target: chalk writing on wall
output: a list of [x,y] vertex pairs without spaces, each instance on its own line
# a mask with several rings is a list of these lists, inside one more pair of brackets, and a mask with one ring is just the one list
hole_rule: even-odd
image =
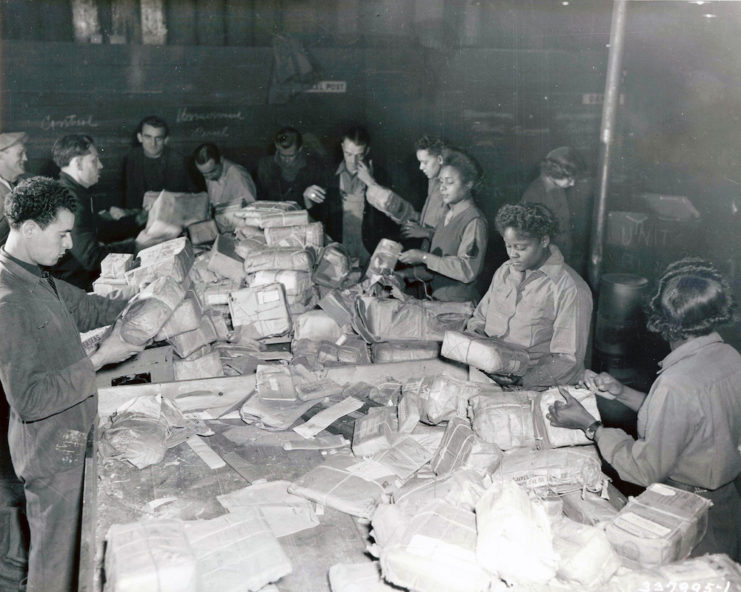
[[84,116],[79,116],[76,114],[69,114],[57,119],[54,118],[50,115],[45,116],[41,121],[40,126],[42,130],[49,131],[53,131],[58,129],[79,128],[96,128],[100,125],[94,119],[92,114]]
[[229,137],[229,126],[223,126],[222,128],[213,130],[211,129],[206,129],[200,126],[199,126],[191,131],[190,136],[198,138],[208,138],[217,137],[222,138]]
[[221,121],[229,120],[232,121],[242,121],[245,119],[241,111],[242,110],[234,111],[201,112],[190,110],[186,107],[180,107],[177,112],[176,123],[195,123]]

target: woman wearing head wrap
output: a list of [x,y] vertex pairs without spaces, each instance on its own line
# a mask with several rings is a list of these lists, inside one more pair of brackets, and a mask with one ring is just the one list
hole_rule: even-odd
[[741,455],[738,447],[741,440],[741,356],[737,350],[724,342],[714,329],[732,319],[732,297],[727,281],[710,262],[691,257],[669,265],[661,279],[656,294],[650,303],[648,329],[662,335],[669,343],[672,351],[661,363],[659,375],[647,395],[625,386],[608,374],[585,371],[584,381],[589,388],[638,411],[638,440],[619,429],[605,428],[571,397],[550,407],[551,425],[582,430],[596,442],[602,455],[615,469],[623,480],[646,486],[655,482],[664,483],[699,494],[714,502],[709,512],[707,533],[694,550],[694,556],[710,553],[726,553],[735,560],[738,556],[741,499],[733,483],[741,473]]

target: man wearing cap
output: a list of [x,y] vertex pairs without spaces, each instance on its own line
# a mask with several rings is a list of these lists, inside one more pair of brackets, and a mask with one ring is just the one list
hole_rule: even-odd
[[0,380],[4,386],[11,411],[8,438],[14,469],[23,482],[30,533],[28,592],[68,592],[76,589],[76,552],[80,539],[80,523],[84,460],[87,437],[97,414],[96,370],[107,364],[122,361],[142,349],[123,342],[116,332],[104,339],[94,353],[86,355],[80,340],[79,333],[112,323],[127,302],[89,294],[61,280],[54,280],[40,268],[53,265],[72,244],[72,231],[75,221],[76,199],[58,181],[44,177],[33,177],[18,184],[6,199],[6,213],[11,229],[6,243],[0,250],[0,334],[11,347],[5,347],[0,358]]
[[4,244],[9,233],[9,226],[4,214],[4,201],[21,175],[25,173],[25,167],[27,160],[25,143],[28,135],[24,132],[0,133],[0,245]]

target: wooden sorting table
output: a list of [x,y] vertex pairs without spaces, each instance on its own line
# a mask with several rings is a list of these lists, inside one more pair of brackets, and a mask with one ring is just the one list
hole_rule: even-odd
[[[212,449],[230,464],[213,470],[185,443],[169,449],[162,463],[141,470],[121,461],[100,462],[97,456],[96,438],[91,433],[86,461],[80,582],[79,589],[88,592],[101,592],[103,585],[104,537],[110,525],[155,517],[190,520],[212,518],[226,513],[215,497],[245,487],[257,479],[276,480],[294,480],[321,462],[323,457],[319,451],[283,451],[283,441],[299,439],[295,432],[271,432],[247,425],[238,419],[218,419],[206,422],[217,433],[204,439]],[[353,517],[327,507],[316,527],[279,539],[293,566],[293,572],[278,582],[280,592],[329,592],[327,573],[332,564],[371,561],[365,551],[369,527]],[[220,392],[224,407],[235,406],[255,389],[255,375],[220,378],[102,388],[99,392],[99,417],[107,417],[122,404],[134,397],[158,393],[173,398],[186,393],[201,391]],[[340,383],[364,381],[375,385],[389,378],[402,380],[445,372],[457,378],[465,378],[468,372],[464,367],[439,360],[418,361],[332,368],[328,370],[328,377]]]

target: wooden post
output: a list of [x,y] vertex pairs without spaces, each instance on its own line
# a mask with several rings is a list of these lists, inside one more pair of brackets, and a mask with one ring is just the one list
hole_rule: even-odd
[[137,9],[137,0],[111,0],[111,23],[110,44],[140,44],[142,32]]

